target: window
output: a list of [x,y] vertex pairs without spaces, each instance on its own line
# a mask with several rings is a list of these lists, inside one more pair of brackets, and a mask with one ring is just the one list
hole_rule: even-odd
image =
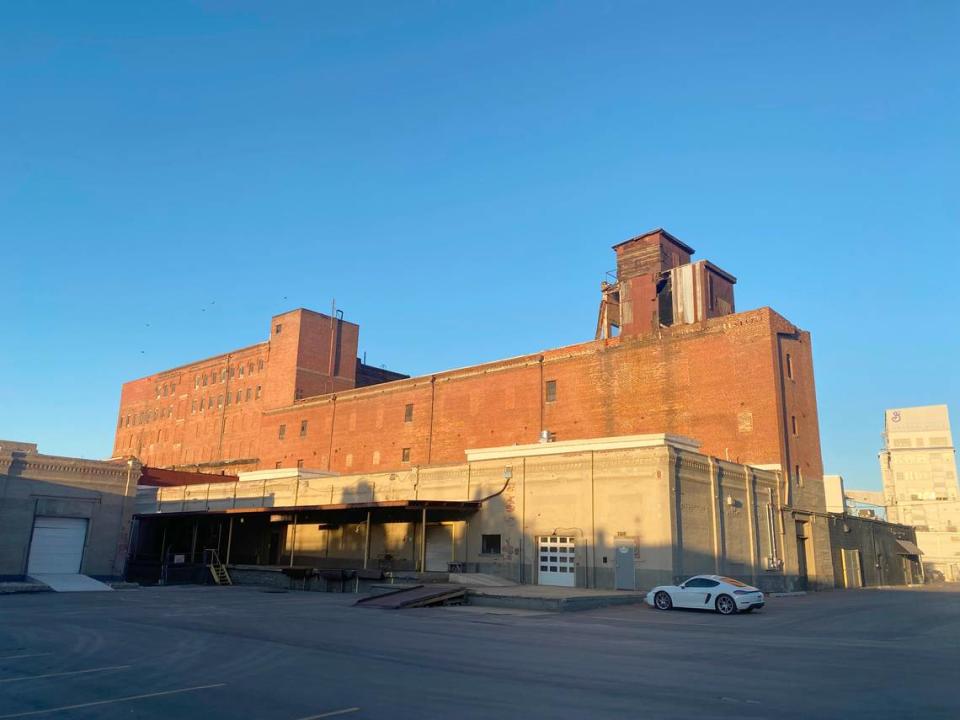
[[787,377],[790,379],[794,379],[793,367],[791,354],[787,353],[786,356],[786,365]]
[[199,376],[195,376],[195,388],[199,388],[200,386],[200,376],[198,375]]
[[193,400],[191,406],[191,413],[195,413],[197,409],[197,405],[196,400]]
[[501,534],[483,534],[481,537],[481,554],[501,554]]
[[402,462],[409,462],[410,460],[410,448],[403,448],[402,451],[402,456],[401,458]]
[[242,392],[243,391],[239,390],[236,392],[235,401],[236,403],[240,403],[242,399]]
[[282,324],[278,323],[275,327],[275,334],[279,335],[281,333],[282,329]]
[[279,427],[279,431],[278,436],[281,440],[285,438],[286,426],[285,424],[280,424]]
[[264,367],[264,362],[261,358],[258,362],[258,367],[256,368],[260,371],[262,371]]
[[244,365],[240,364],[237,371],[239,377],[243,377],[244,375]]
[[207,376],[205,373],[202,377],[202,385],[205,386],[207,385]]
[[125,421],[125,426],[128,427],[130,426],[131,419],[131,415],[127,415]]
[[247,401],[251,400],[252,394],[252,389],[247,387],[246,391],[245,398]]
[[167,396],[168,394],[168,387],[165,383],[162,388],[162,394],[163,396]]
[[548,380],[546,383],[545,394],[545,398],[546,402],[555,402],[557,398],[557,380]]
[[248,366],[248,374],[253,374],[254,372],[254,366],[253,362],[250,362]]
[[408,423],[412,422],[413,418],[413,408],[414,408],[413,404],[406,404],[404,412],[404,422]]
[[281,462],[279,461],[278,460],[275,464],[275,469],[280,469],[281,467]]
[[217,407],[219,408],[223,406],[223,395],[219,395],[217,401]]
[[302,420],[300,426],[300,437],[307,437],[308,420]]
[[258,400],[261,396],[261,386],[257,384],[255,396]]
[[297,462],[297,467],[298,469],[302,469],[304,466],[304,460],[302,459],[298,459]]
[[803,482],[800,465],[798,463],[795,467],[795,481],[798,487],[803,487]]
[[220,381],[221,383],[225,382],[227,376],[227,372],[225,368],[220,371]]
[[791,416],[791,430],[793,435],[795,436],[799,433],[797,432],[798,428],[796,416]]
[[224,403],[225,405],[229,405],[231,401],[231,395],[228,391],[225,395]]

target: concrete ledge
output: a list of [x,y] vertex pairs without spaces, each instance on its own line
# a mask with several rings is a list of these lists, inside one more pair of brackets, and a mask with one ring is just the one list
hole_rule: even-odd
[[0,594],[28,593],[37,592],[52,592],[51,588],[45,584],[28,582],[2,582],[0,585]]
[[541,611],[564,612],[590,610],[609,606],[638,604],[643,602],[645,595],[638,593],[607,593],[564,595],[557,594],[540,596],[529,594],[512,594],[483,590],[467,589],[467,604],[470,605]]

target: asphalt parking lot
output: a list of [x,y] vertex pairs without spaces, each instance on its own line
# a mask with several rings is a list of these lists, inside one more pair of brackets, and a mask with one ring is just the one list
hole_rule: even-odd
[[390,718],[960,718],[960,587],[943,586],[929,589],[867,590],[772,599],[764,611],[730,617],[691,611],[660,612],[641,606],[622,606],[579,613],[547,614],[471,607],[393,611],[351,607],[354,596],[307,593],[273,593],[250,587],[167,587],[103,593],[0,595],[0,718],[86,718],[243,718],[288,720]]

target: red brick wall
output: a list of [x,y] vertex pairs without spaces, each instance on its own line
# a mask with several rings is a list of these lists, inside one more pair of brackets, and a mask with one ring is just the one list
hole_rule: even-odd
[[[305,467],[350,472],[399,468],[408,465],[462,462],[466,448],[536,442],[543,428],[564,439],[661,432],[686,435],[702,441],[705,452],[734,461],[761,464],[783,463],[787,446],[792,460],[803,464],[810,503],[816,501],[817,480],[822,476],[809,336],[805,333],[789,341],[795,377],[782,389],[777,354],[777,331],[796,332],[794,327],[767,308],[664,330],[661,338],[627,339],[591,342],[527,357],[347,392],[264,413],[260,467],[295,466],[301,459]],[[783,417],[801,417],[803,433],[785,440]],[[545,402],[543,392],[547,380],[557,381],[557,401]],[[404,422],[404,407],[413,404],[413,422]],[[307,420],[307,436],[299,437],[300,421]],[[402,461],[402,448],[410,448],[409,464]],[[279,425],[286,425],[285,439],[279,439]]]
[[[133,432],[142,462],[160,466],[220,463],[230,472],[253,468],[252,457],[259,468],[302,466],[344,472],[383,470],[419,465],[463,462],[465,449],[536,442],[543,428],[560,440],[658,432],[684,435],[700,440],[704,452],[739,463],[801,465],[804,485],[793,483],[796,505],[816,509],[822,506],[822,467],[809,336],[766,307],[695,324],[662,329],[658,335],[590,342],[520,358],[357,389],[350,389],[273,408],[240,402],[203,416],[189,413],[190,397],[210,390],[183,385],[187,417],[148,422],[141,429],[118,429],[117,455],[128,454],[123,439]],[[294,347],[278,350],[275,335],[270,342],[268,383],[279,377],[286,395],[294,387],[278,369],[294,374],[290,358],[299,357]],[[149,393],[161,375],[125,385],[123,407],[153,406],[159,402]],[[181,370],[181,375],[226,362],[224,356]],[[557,400],[545,402],[545,382],[556,381]],[[786,378],[786,353],[790,354],[794,378]],[[242,352],[264,354],[266,344]],[[405,422],[405,406],[412,405],[412,420]],[[798,434],[792,434],[792,418],[797,417]],[[409,461],[403,461],[403,448],[409,448]]]
[[263,391],[267,378],[269,344],[263,343],[126,383],[122,387],[120,409],[113,453],[115,457],[135,455],[151,466],[168,467],[220,463],[222,459],[247,460],[239,469],[252,469],[258,453],[259,427]]

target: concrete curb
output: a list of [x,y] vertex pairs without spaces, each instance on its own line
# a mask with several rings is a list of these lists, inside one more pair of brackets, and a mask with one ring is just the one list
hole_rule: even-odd
[[645,600],[643,595],[627,595],[556,597],[537,597],[510,595],[500,595],[468,589],[467,596],[467,604],[475,606],[494,607],[528,610],[558,612],[582,611],[617,605],[625,605],[640,604]]

